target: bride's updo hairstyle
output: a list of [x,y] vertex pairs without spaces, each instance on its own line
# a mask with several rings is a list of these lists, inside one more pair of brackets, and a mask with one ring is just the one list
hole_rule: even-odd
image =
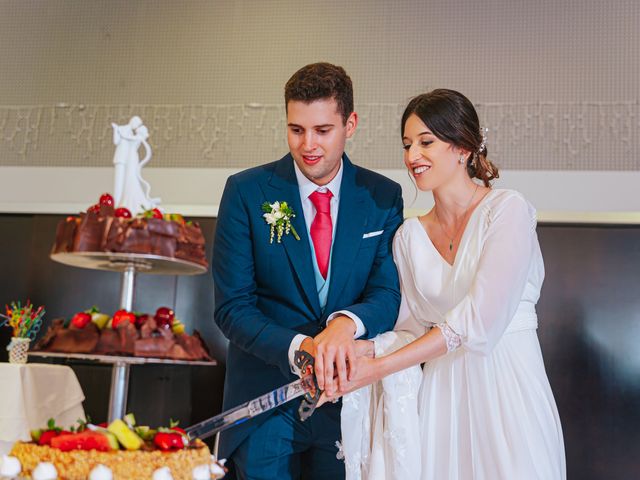
[[470,152],[466,160],[467,170],[470,178],[478,178],[488,187],[493,179],[499,178],[498,168],[487,158],[487,152],[485,131],[480,127],[477,113],[472,103],[463,95],[457,91],[446,89],[437,89],[413,98],[407,106],[403,114],[401,124],[401,136],[404,137],[405,124],[408,118],[414,113],[422,121],[437,138],[454,146]]

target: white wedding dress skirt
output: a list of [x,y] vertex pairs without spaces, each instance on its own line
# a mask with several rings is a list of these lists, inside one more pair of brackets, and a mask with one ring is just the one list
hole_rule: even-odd
[[408,219],[400,229],[394,241],[394,257],[399,270],[403,299],[395,330],[375,338],[377,356],[388,354],[423,334],[435,324],[445,322],[459,337],[462,344],[459,348],[426,364],[423,370],[416,366],[389,376],[378,383],[344,396],[342,415],[342,445],[348,480],[409,479],[443,480],[562,480],[566,478],[564,448],[561,425],[552,392],[546,374],[536,332],[537,324],[535,308],[544,276],[544,269],[535,231],[535,211],[516,191],[494,190],[487,195],[472,214],[465,231],[453,266],[446,263],[435,248],[418,219]]

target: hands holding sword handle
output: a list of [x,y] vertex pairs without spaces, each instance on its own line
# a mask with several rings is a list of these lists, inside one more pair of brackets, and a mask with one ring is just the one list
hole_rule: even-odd
[[[358,374],[359,366],[363,366],[363,370],[368,370],[365,359],[371,359],[374,355],[373,342],[366,340],[354,340],[356,328],[353,320],[346,316],[338,316],[330,322],[324,330],[314,338],[308,337],[301,344],[301,350],[313,359],[312,363],[316,380],[316,384],[319,390],[314,401],[313,408],[306,418],[312,413],[314,409],[327,401],[335,401],[346,392],[354,390],[359,381]],[[302,376],[306,373],[301,368]]]

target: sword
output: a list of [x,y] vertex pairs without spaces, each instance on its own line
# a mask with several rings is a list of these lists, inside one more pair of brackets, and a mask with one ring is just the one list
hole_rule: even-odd
[[305,421],[313,412],[320,397],[320,392],[313,369],[314,358],[306,351],[295,351],[294,362],[303,373],[301,378],[215,416],[186,428],[187,435],[192,439],[198,438],[205,439],[222,431],[242,423],[260,414],[273,409],[301,396],[305,396],[298,410],[301,420]]

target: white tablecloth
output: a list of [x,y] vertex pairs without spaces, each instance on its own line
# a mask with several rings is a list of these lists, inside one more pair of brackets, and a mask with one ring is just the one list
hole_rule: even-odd
[[54,418],[57,426],[66,427],[74,425],[79,418],[85,418],[82,402],[85,398],[76,376],[72,369],[67,366],[32,363],[21,364],[0,363],[0,454],[8,452],[16,440],[30,440],[30,430],[45,427],[49,418]]

